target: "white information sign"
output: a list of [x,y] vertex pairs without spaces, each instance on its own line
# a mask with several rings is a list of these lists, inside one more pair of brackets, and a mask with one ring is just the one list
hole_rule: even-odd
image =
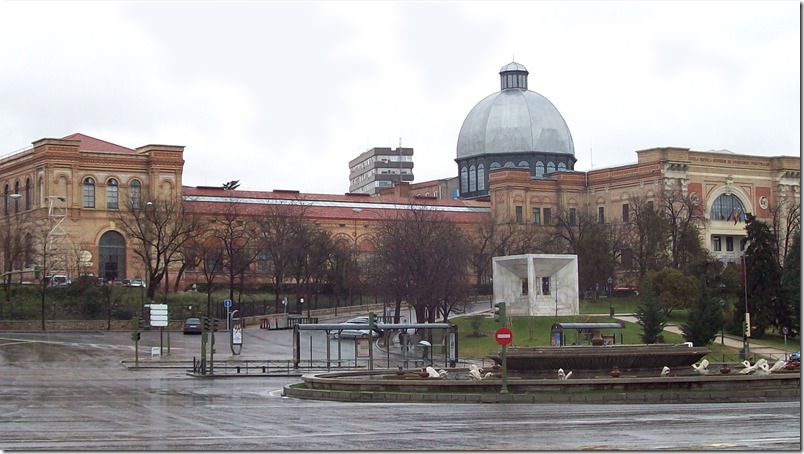
[[161,327],[168,326],[168,304],[150,304],[150,326],[156,326]]

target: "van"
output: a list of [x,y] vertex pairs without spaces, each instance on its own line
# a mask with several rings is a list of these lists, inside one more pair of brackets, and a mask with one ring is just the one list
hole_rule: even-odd
[[68,279],[67,276],[63,275],[55,275],[50,277],[49,285],[52,286],[66,286],[71,284],[71,280]]

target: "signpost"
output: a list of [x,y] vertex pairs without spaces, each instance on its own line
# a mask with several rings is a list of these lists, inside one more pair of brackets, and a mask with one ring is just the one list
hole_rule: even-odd
[[225,308],[227,309],[227,331],[231,329],[230,318],[230,310],[232,303],[233,302],[229,299],[224,299],[223,303]]
[[502,323],[504,325],[495,332],[495,340],[501,345],[502,379],[501,394],[508,394],[507,381],[507,373],[506,346],[513,340],[513,333],[511,329],[507,327],[506,304],[505,302],[500,302],[496,304],[499,308],[499,319]]
[[789,329],[786,325],[785,327],[783,327],[784,342],[785,348],[784,347],[785,355],[785,360],[789,359],[788,358],[787,351],[787,337],[789,333]]
[[[164,327],[168,326],[168,304],[150,304],[145,306],[150,307],[150,326],[156,326],[160,327],[160,357],[162,353],[162,336]],[[168,341],[168,353],[170,352],[169,343]]]
[[495,333],[495,339],[497,343],[503,346],[508,345],[512,341],[513,335],[511,329],[506,327],[500,327]]
[[[231,326],[232,328],[230,334],[230,347],[234,355],[239,355],[241,351],[243,342],[243,326],[242,321],[238,316],[236,319],[235,315],[239,310],[234,310],[231,314]],[[234,348],[237,347],[237,350]]]

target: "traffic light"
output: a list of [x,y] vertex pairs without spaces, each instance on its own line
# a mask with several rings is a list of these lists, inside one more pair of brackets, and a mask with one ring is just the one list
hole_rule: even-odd
[[211,327],[211,321],[210,317],[203,317],[204,328],[203,330],[207,332],[210,331]]
[[494,304],[494,320],[498,322],[501,321],[501,317],[505,317],[505,303],[503,302],[497,302],[495,303]]
[[137,332],[132,332],[131,339],[136,342],[140,340],[141,338],[141,333]]
[[140,318],[138,318],[138,330],[143,330],[145,327],[145,320]]

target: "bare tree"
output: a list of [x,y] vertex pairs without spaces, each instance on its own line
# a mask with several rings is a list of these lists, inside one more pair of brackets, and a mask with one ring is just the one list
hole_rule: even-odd
[[630,233],[627,240],[631,247],[640,279],[649,271],[656,271],[665,267],[670,261],[667,254],[669,239],[669,234],[667,222],[664,218],[662,213],[657,210],[651,202],[640,196],[636,196],[629,199],[630,224]]
[[680,186],[665,188],[661,193],[659,209],[667,223],[671,263],[672,267],[683,271],[690,255],[701,256],[700,238],[696,235],[692,235],[706,222],[702,211],[699,206],[699,199],[685,193]]
[[775,205],[769,205],[768,209],[771,214],[771,230],[777,239],[779,246],[779,250],[777,256],[777,260],[780,266],[783,266],[791,247],[796,232],[800,230],[800,204],[790,197],[786,197],[779,203]]
[[[229,299],[235,302],[235,286],[239,282],[240,295],[242,293],[242,286],[245,274],[256,260],[259,253],[257,245],[258,239],[256,224],[251,217],[244,214],[243,204],[230,200],[225,206],[224,211],[217,216],[212,229],[213,234],[218,240],[223,252],[223,268],[227,274],[227,278],[229,290]],[[238,296],[237,301],[241,300]]]
[[384,222],[380,226],[374,267],[379,270],[377,277],[383,285],[401,296],[414,306],[418,321],[434,322],[438,315],[446,319],[455,303],[465,297],[470,262],[464,233],[452,222],[436,211],[411,206],[396,219]]
[[185,245],[199,230],[202,223],[198,215],[185,211],[180,199],[176,197],[165,196],[143,203],[139,200],[126,200],[125,209],[114,213],[113,218],[126,237],[133,241],[132,251],[143,263],[148,284],[147,295],[150,300],[154,298],[156,289],[164,279],[167,291],[167,274],[170,263],[177,261]]
[[[31,211],[10,213],[4,217],[0,234],[0,244],[3,266],[2,270],[3,274],[4,300],[9,309],[9,316],[13,311],[10,291],[11,281],[21,279],[21,270],[29,264],[31,252],[31,233],[33,222]],[[0,319],[3,315],[3,304],[0,304]]]
[[297,239],[305,222],[305,216],[307,207],[302,200],[297,200],[293,203],[287,204],[266,205],[263,214],[257,219],[258,229],[258,243],[260,250],[264,252],[271,262],[275,297],[275,311],[280,312],[280,297],[284,283],[297,247]]

